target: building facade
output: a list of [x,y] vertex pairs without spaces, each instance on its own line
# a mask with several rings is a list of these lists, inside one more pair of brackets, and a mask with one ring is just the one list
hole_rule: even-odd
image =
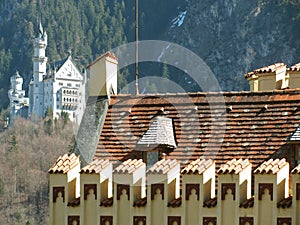
[[114,92],[116,72],[106,73],[104,69],[108,66],[116,70],[117,57],[110,53],[106,53],[88,66],[90,79],[94,81],[90,87],[89,103],[79,131],[76,146],[72,151],[58,158],[49,170],[50,176],[49,208],[51,225],[87,225],[91,224],[112,225],[228,225],[236,224],[243,225],[300,225],[300,169],[299,162],[300,150],[299,146],[300,136],[300,91],[296,89],[214,93],[184,93],[145,95],[118,95]]
[[[80,124],[84,111],[86,103],[86,90],[87,77],[85,72],[78,69],[72,58],[71,54],[65,59],[50,64],[46,55],[46,50],[48,42],[48,37],[46,32],[40,24],[38,37],[34,39],[34,43],[33,45],[34,51],[32,61],[33,59],[33,75],[29,85],[28,104],[29,107],[28,116],[35,116],[43,118],[47,115],[54,118],[60,118],[62,113],[67,113],[71,121],[78,125]],[[15,115],[10,115],[12,119]]]
[[300,88],[300,63],[294,65],[290,67],[283,63],[276,63],[274,64],[260,68],[246,74],[245,77],[249,82],[251,92],[252,91],[261,91],[274,90],[291,89]]

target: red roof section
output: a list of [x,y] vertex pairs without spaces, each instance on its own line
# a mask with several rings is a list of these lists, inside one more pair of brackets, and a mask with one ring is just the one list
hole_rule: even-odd
[[275,174],[279,172],[281,168],[282,168],[288,164],[288,163],[285,158],[281,159],[270,159],[259,166],[254,172],[256,174]]
[[[206,93],[143,95],[136,96],[128,95],[120,95],[112,97],[94,158],[108,159],[114,162],[126,160],[130,158],[142,159],[142,152],[134,151],[137,142],[148,129],[153,119],[157,116],[164,116],[172,119],[177,147],[167,155],[167,159],[176,159],[181,163],[186,164],[201,157],[210,158],[216,161],[217,165],[221,165],[233,159],[248,159],[254,168],[269,158],[286,144],[288,138],[300,124],[300,90],[279,90],[278,91],[256,92]],[[164,106],[164,111],[160,110]]]
[[247,167],[250,165],[251,165],[248,159],[242,160],[244,159],[233,159],[230,161],[226,162],[226,164],[221,165],[221,166],[217,173],[220,174],[238,174],[242,171]]
[[73,152],[71,155],[65,154],[64,155],[59,157],[57,160],[51,167],[48,171],[51,174],[58,174],[56,173],[62,174],[66,174],[71,170],[80,164],[79,156],[76,156]]
[[107,57],[108,57],[114,60],[118,61],[118,57],[112,52],[107,52],[105,53],[100,56],[95,60],[87,66],[88,69],[93,65],[102,59],[102,58]]
[[287,69],[290,71],[296,71],[294,72],[300,71],[300,63],[298,63],[294,65],[291,67]]
[[256,74],[268,73],[272,73],[276,72],[276,70],[286,66],[284,63],[276,63],[274,64],[260,68],[246,74],[245,73],[245,78],[248,78]]

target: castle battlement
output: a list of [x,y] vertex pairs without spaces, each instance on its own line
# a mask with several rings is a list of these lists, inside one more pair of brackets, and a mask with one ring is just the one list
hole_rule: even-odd
[[149,167],[142,160],[130,159],[115,166],[107,160],[98,159],[80,169],[80,159],[74,154],[69,155],[65,154],[56,161],[49,171],[50,175],[50,224],[87,225],[93,224],[108,225],[181,225],[214,225],[218,224],[227,225],[237,224],[244,225],[260,224],[267,225],[300,224],[300,169],[300,164],[290,172],[289,163],[284,159],[271,159],[266,161],[254,170],[248,159],[234,159],[222,165],[217,171],[215,163],[212,159],[198,159],[182,166],[176,159],[164,159]]

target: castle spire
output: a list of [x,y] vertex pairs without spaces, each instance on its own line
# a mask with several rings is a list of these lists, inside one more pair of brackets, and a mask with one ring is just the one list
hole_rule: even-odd
[[40,38],[43,37],[44,33],[44,31],[40,20],[39,27],[39,36]]

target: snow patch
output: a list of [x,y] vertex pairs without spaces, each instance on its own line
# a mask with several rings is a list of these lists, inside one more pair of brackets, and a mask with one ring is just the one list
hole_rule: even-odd
[[177,26],[178,27],[180,27],[183,23],[186,16],[187,10],[185,11],[180,12],[178,16],[173,19],[172,22],[171,28],[173,28]]

